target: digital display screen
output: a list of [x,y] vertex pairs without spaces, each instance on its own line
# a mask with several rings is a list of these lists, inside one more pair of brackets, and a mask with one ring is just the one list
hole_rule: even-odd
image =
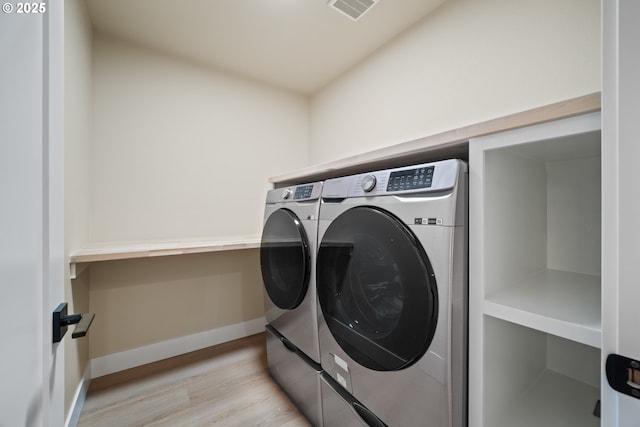
[[313,185],[304,185],[306,186],[302,186],[296,187],[296,189],[294,195],[294,200],[301,199],[305,199],[311,197],[311,196],[313,189]]
[[387,187],[387,191],[396,191],[407,190],[431,187],[435,166],[428,167],[423,167],[409,170],[395,171],[391,173],[389,179]]

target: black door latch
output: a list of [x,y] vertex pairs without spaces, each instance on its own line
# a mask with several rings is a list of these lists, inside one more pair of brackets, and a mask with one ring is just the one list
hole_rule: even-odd
[[60,342],[65,334],[66,334],[68,325],[78,324],[77,325],[72,334],[72,338],[77,338],[85,336],[94,319],[95,315],[94,313],[87,313],[67,315],[68,303],[62,303],[53,311],[53,327],[52,342],[55,343]]
[[606,366],[606,372],[608,383],[614,390],[636,398],[640,399],[640,361],[615,354],[611,354],[607,357]]

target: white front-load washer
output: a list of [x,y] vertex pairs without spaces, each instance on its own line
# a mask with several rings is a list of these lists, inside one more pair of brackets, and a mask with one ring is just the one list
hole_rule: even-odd
[[322,185],[321,181],[271,190],[267,193],[260,251],[261,270],[265,291],[265,317],[268,323],[266,329],[268,369],[271,375],[313,425],[322,426],[321,411],[320,376],[321,372],[318,337],[317,314],[317,295],[315,287],[315,255],[317,248],[317,225]]
[[[391,426],[458,427],[466,426],[467,402],[467,189],[468,174],[466,164],[458,159],[437,162],[356,175],[328,180],[324,182],[318,232],[317,279],[321,365],[325,372],[367,410],[357,409]],[[337,410],[328,406],[330,399],[325,399],[323,410],[327,415]]]

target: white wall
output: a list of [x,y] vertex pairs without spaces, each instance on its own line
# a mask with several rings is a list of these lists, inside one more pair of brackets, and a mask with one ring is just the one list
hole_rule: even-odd
[[601,71],[600,46],[600,0],[450,0],[419,24],[314,96],[311,103],[310,146],[311,163],[323,162],[398,143],[563,100],[599,91]]
[[91,358],[103,356],[225,327],[260,318],[264,315],[263,287],[260,270],[259,249],[235,251],[102,262],[93,264],[90,269],[91,311],[96,314],[91,333]]
[[[84,0],[66,0],[64,7],[65,56],[64,111],[65,180],[65,253],[67,257],[84,246],[89,240],[90,162],[89,149],[90,149],[92,114],[92,30]],[[89,341],[91,334],[81,339],[71,339],[70,333],[64,338],[65,352],[65,411],[68,412],[83,378],[83,374],[89,360]],[[69,313],[82,313],[89,311],[89,290],[86,274],[71,282],[68,268],[65,268],[65,301],[69,303]]]
[[92,30],[84,0],[68,0],[65,4],[65,164],[65,223],[66,245],[71,250],[79,250],[89,239],[89,199],[91,187],[90,182],[90,157],[89,152],[92,133]]
[[90,239],[95,242],[177,239],[260,234],[268,176],[304,166],[308,163],[308,100],[304,97],[238,78],[97,34],[94,41],[94,89],[91,177],[92,183],[91,228]]

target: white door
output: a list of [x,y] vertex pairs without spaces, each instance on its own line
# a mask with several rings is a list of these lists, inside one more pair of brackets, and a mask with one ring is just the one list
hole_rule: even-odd
[[62,116],[62,1],[44,2],[44,9],[33,13],[19,13],[20,3],[4,1],[0,15],[0,318],[2,334],[0,338],[0,426],[60,426],[64,424],[64,346],[51,343],[51,314],[56,305],[62,301],[64,280]]
[[[640,191],[640,29],[640,2],[636,0],[604,0],[603,5],[603,127],[603,301],[603,358],[610,354],[618,354],[640,361],[640,335],[638,331],[640,320]],[[602,426],[640,427],[640,400],[614,391],[603,375],[602,408]]]

